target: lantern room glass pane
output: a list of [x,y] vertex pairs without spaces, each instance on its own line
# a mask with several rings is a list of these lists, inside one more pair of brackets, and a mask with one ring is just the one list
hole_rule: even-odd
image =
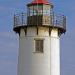
[[29,7],[30,15],[31,17],[33,14],[33,6],[31,6]]
[[48,15],[49,17],[50,13],[50,10],[43,10],[43,15]]
[[34,6],[34,15],[37,15],[37,6]]
[[50,6],[48,5],[44,5],[43,8],[43,15],[48,15],[49,17],[50,13]]
[[41,15],[43,10],[43,6],[41,5],[35,5],[34,8],[34,15]]
[[43,10],[42,7],[42,5],[39,5],[38,8],[38,14],[41,15]]

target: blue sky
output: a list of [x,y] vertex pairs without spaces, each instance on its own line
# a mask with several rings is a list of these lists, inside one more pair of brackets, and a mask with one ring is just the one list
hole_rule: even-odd
[[[13,17],[14,13],[25,12],[26,12],[26,4],[32,1],[33,0],[0,0],[0,75],[17,75],[17,68],[18,54],[18,50],[19,42],[18,38],[19,38],[17,34],[13,32]],[[60,13],[61,13],[67,16],[67,31],[65,35],[63,34],[61,37],[61,75],[75,75],[75,0],[53,0],[51,1],[54,5],[54,11]]]

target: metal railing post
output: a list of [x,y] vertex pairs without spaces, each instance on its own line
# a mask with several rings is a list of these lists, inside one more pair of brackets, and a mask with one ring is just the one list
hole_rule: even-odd
[[23,12],[21,15],[22,23],[22,27],[23,25]]

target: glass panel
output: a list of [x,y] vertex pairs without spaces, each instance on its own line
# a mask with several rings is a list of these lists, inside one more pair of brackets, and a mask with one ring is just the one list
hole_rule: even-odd
[[34,15],[37,15],[37,6],[34,6]]
[[43,10],[43,14],[46,15],[48,15],[49,17],[50,13],[50,10],[45,10],[47,9]]
[[38,8],[38,13],[39,15],[42,14],[43,8],[42,10],[42,5],[39,5]]
[[48,15],[49,17],[50,13],[50,6],[48,5],[44,5],[43,8],[43,13],[44,15]]
[[47,14],[49,17],[50,13],[50,10],[47,10]]
[[41,52],[42,54],[43,50],[43,40],[35,40],[35,47],[36,51],[35,49],[36,52]]
[[39,15],[42,14],[42,10],[43,12],[42,7],[44,6],[40,5],[36,5],[35,7],[34,5],[34,15],[38,15],[37,14]]
[[33,6],[30,6],[29,8],[30,12],[30,16],[34,15],[33,14]]

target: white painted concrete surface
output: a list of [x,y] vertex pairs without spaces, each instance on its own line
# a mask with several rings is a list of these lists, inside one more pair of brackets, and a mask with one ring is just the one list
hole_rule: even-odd
[[[37,32],[35,31],[37,31],[35,27],[30,27],[32,28],[27,28],[27,35],[25,35],[24,29],[21,29],[20,34],[19,40],[20,44],[19,53],[18,68],[18,75],[60,75],[60,45],[59,41],[61,40],[59,40],[58,31],[57,29],[53,29],[51,32],[51,35],[49,35],[49,30],[48,28],[44,28],[40,27],[39,30],[38,35],[36,34]],[[35,39],[44,39],[44,53],[36,53],[35,50]]]

